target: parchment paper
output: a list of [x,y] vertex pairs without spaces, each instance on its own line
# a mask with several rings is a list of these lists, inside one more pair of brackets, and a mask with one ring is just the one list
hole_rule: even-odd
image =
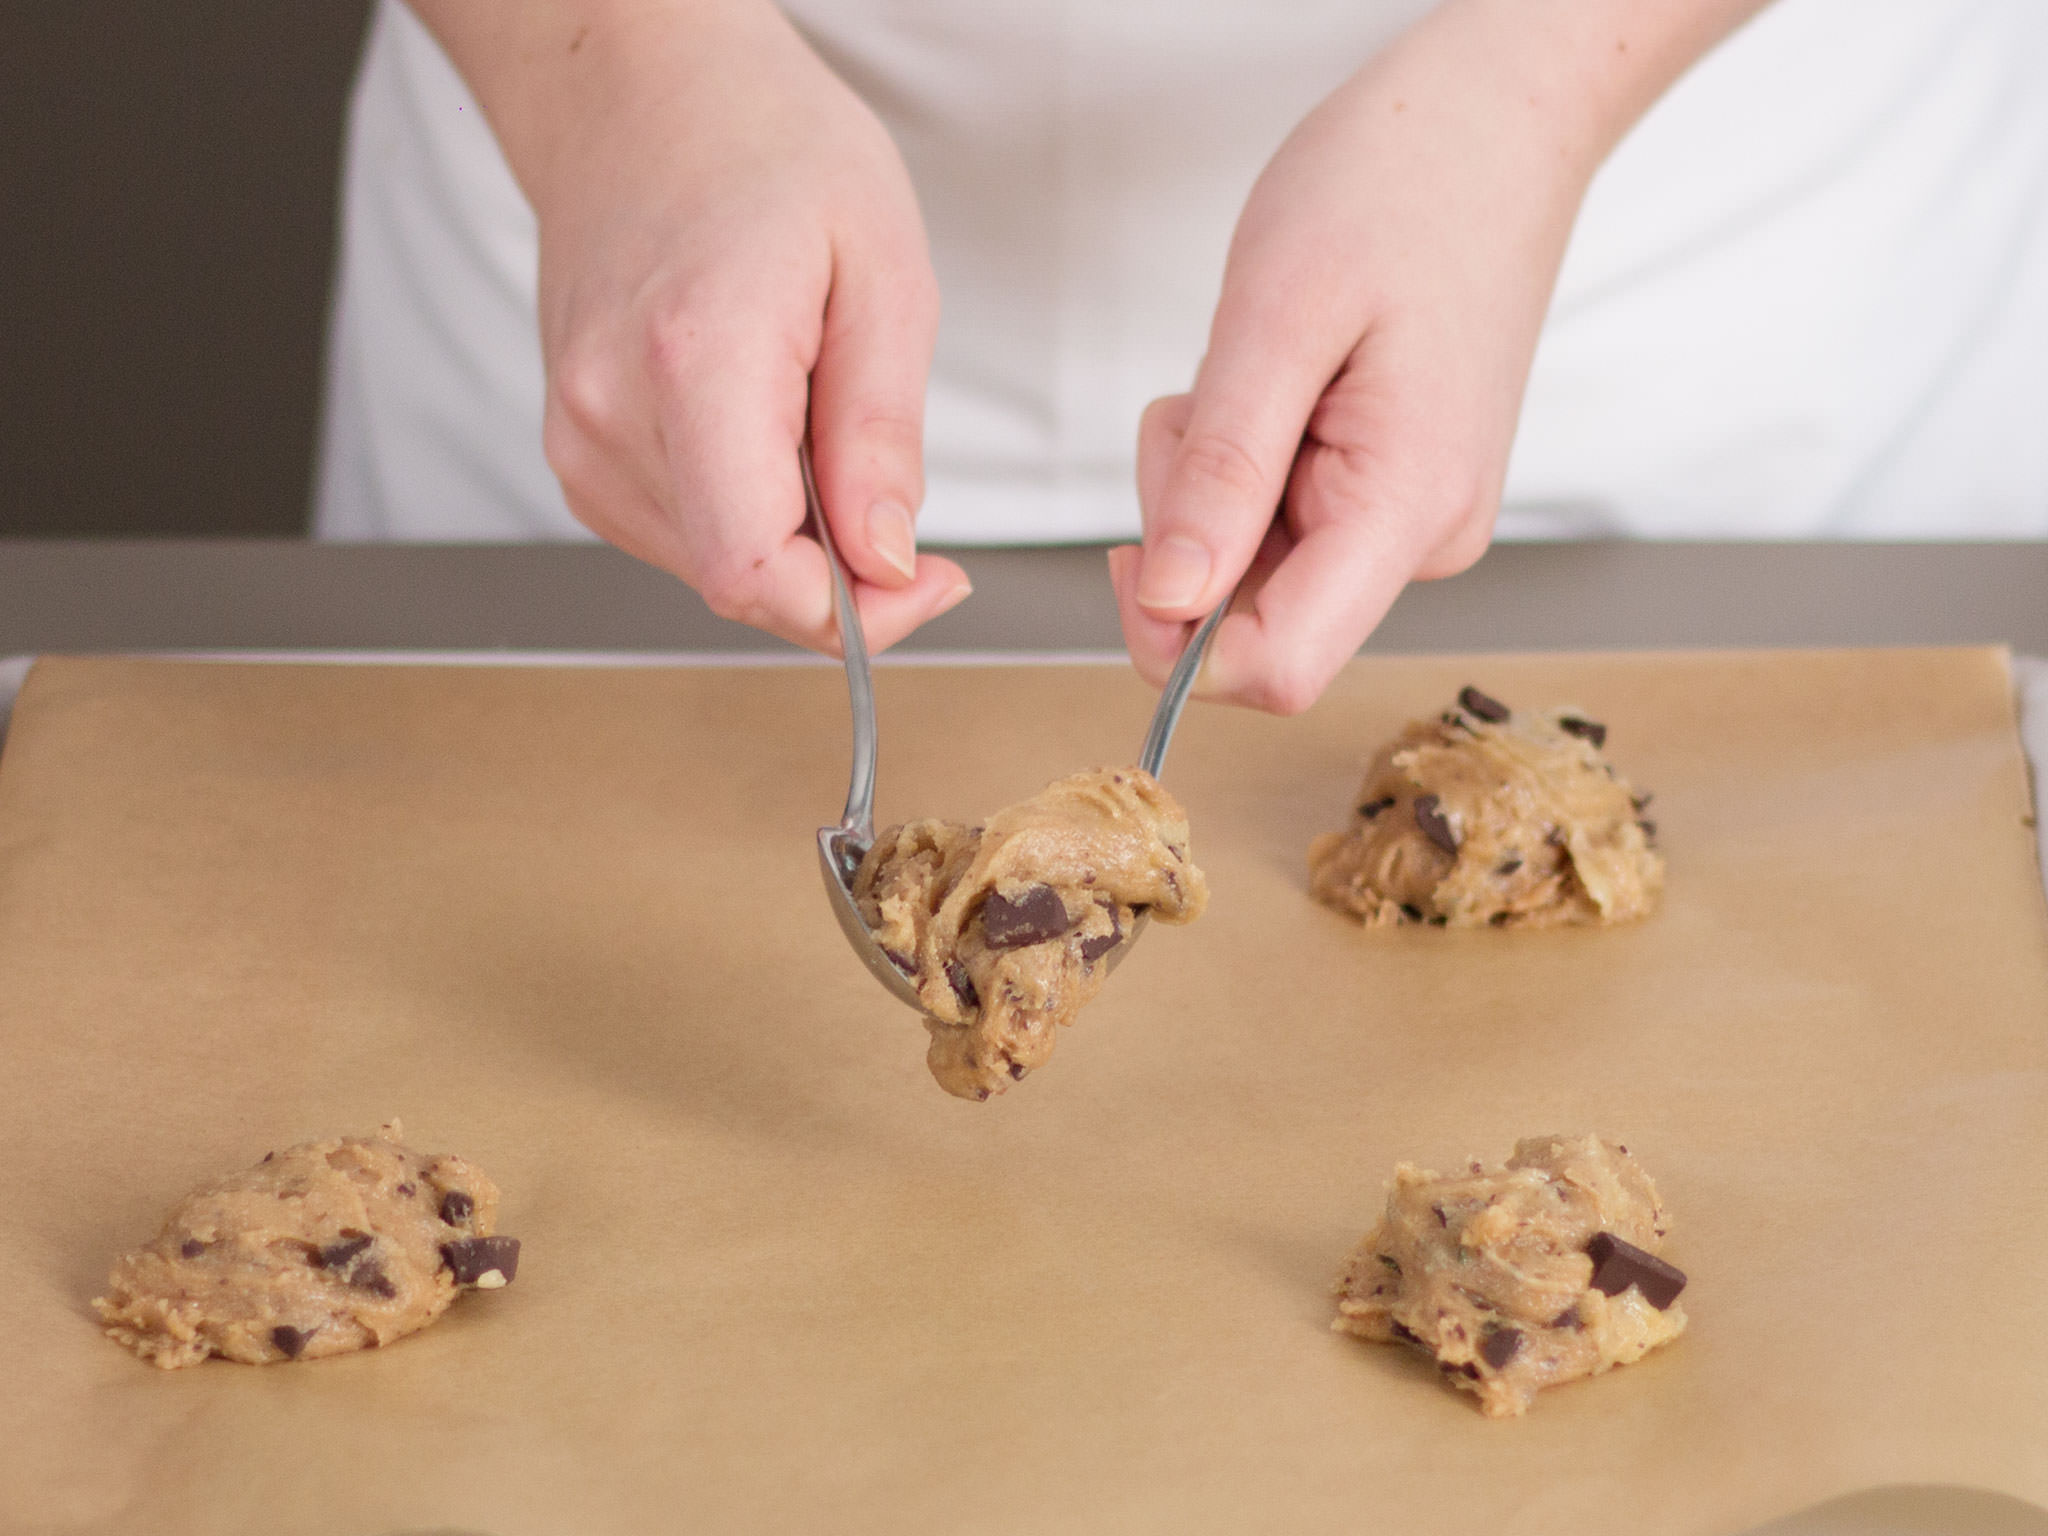
[[[1725,1533],[1873,1483],[1961,1483],[2048,1501],[2048,938],[2004,658],[1998,651],[1362,661],[1302,720],[1195,709],[1168,764],[1216,895],[1197,928],[1152,930],[1042,1072],[987,1106],[949,1100],[925,1075],[922,1028],[858,968],[823,904],[811,835],[844,796],[845,695],[832,671],[481,671],[53,661],[30,676],[0,766],[0,1530],[328,1535],[456,1527],[511,1536],[687,1531]],[[192,1183],[304,1137],[365,1129],[397,1113],[416,1144],[477,1158],[505,1188],[504,1226],[527,1244],[519,1281],[387,1351],[300,1366],[152,1371],[99,1337],[87,1310],[110,1260]],[[1688,1336],[1641,1365],[1543,1397],[1526,1421],[1491,1423],[1404,1353],[1329,1333],[1329,1285],[1398,1160],[1500,1159],[1519,1134],[1588,1127],[1621,1135],[1655,1174],[1678,1221],[1667,1252],[1693,1275]],[[1368,934],[1306,901],[1303,845],[1341,820],[1366,753],[1469,680],[1517,705],[1575,704],[1611,725],[1610,752],[1654,803],[1672,874],[1665,910],[1643,926],[1607,932]],[[1152,696],[1120,670],[1048,668],[884,671],[881,814],[980,815],[1075,767],[1134,754]]]

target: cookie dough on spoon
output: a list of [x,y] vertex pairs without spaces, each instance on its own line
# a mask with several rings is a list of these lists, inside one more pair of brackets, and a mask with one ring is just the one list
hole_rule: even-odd
[[1207,904],[1207,882],[1190,859],[1188,818],[1176,800],[1151,776],[1135,768],[1101,768],[1072,775],[975,826],[928,818],[889,828],[877,838],[854,878],[854,895],[863,919],[891,960],[915,984],[932,1036],[927,1062],[939,1084],[955,1095],[984,1101],[1048,1059],[1059,1026],[1070,1023],[1104,983],[1111,954],[1142,912],[1174,925],[1192,922]]

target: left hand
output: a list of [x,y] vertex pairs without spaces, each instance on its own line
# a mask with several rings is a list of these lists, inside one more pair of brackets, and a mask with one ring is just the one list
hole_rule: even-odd
[[1162,683],[1196,621],[1247,577],[1238,606],[1214,637],[1201,694],[1288,715],[1309,707],[1410,580],[1449,576],[1475,562],[1489,542],[1526,377],[1575,212],[1600,158],[1673,77],[1757,5],[1760,0],[1449,0],[1313,110],[1277,153],[1256,184],[1236,229],[1207,352],[1192,393],[1156,400],[1143,416],[1137,456],[1145,543],[1111,551],[1111,573],[1133,662],[1149,682]]

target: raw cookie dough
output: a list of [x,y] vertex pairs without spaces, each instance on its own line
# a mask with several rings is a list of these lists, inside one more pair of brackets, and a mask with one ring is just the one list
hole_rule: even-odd
[[1445,1177],[1404,1164],[1397,1166],[1383,1218],[1364,1240],[1339,1279],[1336,1329],[1381,1342],[1402,1342],[1433,1354],[1446,1381],[1475,1393],[1487,1416],[1519,1416],[1541,1389],[1633,1362],[1683,1331],[1687,1318],[1675,1299],[1686,1277],[1655,1254],[1670,1226],[1652,1182],[1623,1146],[1588,1135],[1524,1138],[1504,1168],[1490,1170],[1473,1161],[1467,1174]]
[[1348,830],[1317,837],[1308,849],[1312,891],[1317,899],[1376,928],[1414,921],[1459,927],[1621,923],[1653,911],[1664,882],[1664,862],[1653,847],[1655,826],[1640,815],[1651,797],[1637,796],[1602,755],[1607,727],[1570,709],[1521,715],[1468,686],[1454,708],[1435,720],[1413,722],[1371,762]]
[[388,1343],[435,1322],[463,1287],[496,1288],[516,1275],[519,1243],[493,1234],[499,1193],[480,1169],[456,1156],[417,1154],[403,1146],[401,1125],[395,1119],[370,1137],[316,1141],[272,1153],[256,1166],[201,1187],[175,1206],[155,1240],[116,1259],[105,1296],[92,1302],[110,1336],[163,1369],[196,1364],[213,1355],[253,1364],[321,1357]]
[[1071,775],[974,827],[929,818],[890,828],[879,837],[855,875],[854,894],[864,920],[883,949],[916,985],[932,1037],[927,1063],[940,1085],[955,1095],[984,1101],[1048,1059],[1058,1026],[1070,1023],[1103,984],[1109,956],[1142,911],[1174,925],[1193,921],[1207,905],[1207,882],[1188,856],[1189,830],[1184,810],[1154,778],[1136,768],[1102,768]]

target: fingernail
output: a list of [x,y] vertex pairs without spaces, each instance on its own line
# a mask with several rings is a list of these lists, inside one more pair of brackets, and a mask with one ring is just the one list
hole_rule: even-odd
[[915,577],[915,536],[910,510],[894,500],[883,500],[874,504],[868,515],[868,530],[871,546],[889,565],[907,580]]
[[1186,607],[1197,600],[1207,583],[1214,563],[1208,548],[1190,537],[1170,534],[1145,553],[1139,576],[1136,600],[1141,607],[1162,609]]
[[948,612],[972,594],[973,590],[971,583],[963,580],[953,588],[933,611],[932,617]]

